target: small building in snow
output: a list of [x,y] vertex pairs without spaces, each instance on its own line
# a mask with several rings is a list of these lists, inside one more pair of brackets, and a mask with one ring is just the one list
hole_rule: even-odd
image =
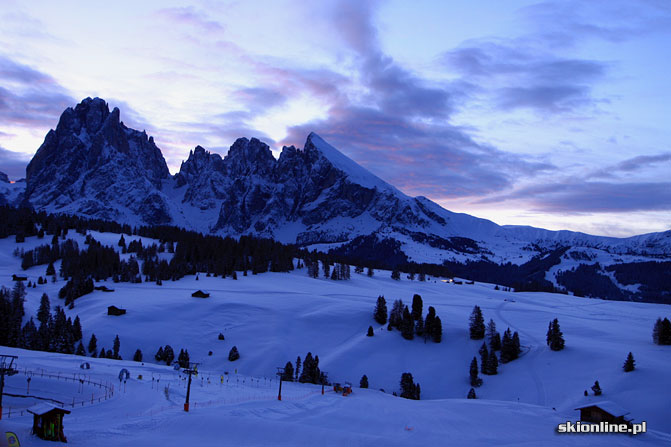
[[27,279],[27,277],[26,276],[13,274],[12,276],[12,280],[15,281],[26,281]]
[[611,401],[600,401],[593,403],[575,409],[580,411],[580,421],[594,423],[607,422],[613,424],[618,424],[622,423],[627,424],[631,424],[632,419],[626,416],[631,414]]
[[63,418],[65,414],[70,414],[70,411],[46,403],[42,403],[34,406],[27,409],[27,412],[33,414],[33,422],[32,433],[44,440],[66,442],[68,441],[63,432]]
[[201,290],[195,291],[197,292],[192,293],[192,297],[203,298],[207,298],[211,295],[210,294]]
[[108,306],[108,315],[111,315],[118,316],[126,314],[126,310],[125,309],[121,309],[117,307],[112,305],[113,306]]

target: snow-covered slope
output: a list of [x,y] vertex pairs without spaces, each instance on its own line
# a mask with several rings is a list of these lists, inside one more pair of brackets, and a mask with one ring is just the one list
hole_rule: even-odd
[[[577,411],[557,411],[547,407],[508,401],[451,399],[411,401],[370,389],[354,389],[354,393],[345,398],[329,389],[322,395],[318,386],[283,382],[282,401],[277,401],[277,381],[230,373],[221,384],[217,371],[203,372],[193,381],[190,398],[191,406],[188,414],[181,409],[186,395],[184,376],[165,366],[101,359],[90,359],[91,369],[83,373],[79,366],[81,358],[8,348],[7,352],[19,356],[20,368],[55,373],[53,378],[33,377],[30,390],[38,395],[66,397],[80,402],[84,393],[100,395],[99,388],[87,386],[82,390],[62,377],[83,377],[114,384],[115,396],[103,402],[69,408],[72,413],[64,417],[64,430],[69,446],[157,446],[174,447],[188,445],[211,447],[225,445],[266,447],[271,446],[408,446],[441,445],[460,446],[524,445],[561,446],[649,446],[668,445],[671,436],[647,424],[648,432],[634,436],[623,434],[559,434],[554,431],[558,424],[577,420]],[[0,429],[17,434],[22,446],[46,446],[50,444],[31,435],[32,417],[14,415],[0,421]],[[7,388],[14,392],[25,392],[23,374],[8,378]],[[126,384],[119,386],[116,378],[121,367],[128,368],[133,374]],[[6,402],[17,403],[15,399],[5,397]]]
[[[303,268],[290,273],[270,273],[223,279],[201,275],[161,285],[116,283],[112,294],[96,291],[77,300],[75,308],[66,310],[68,316],[81,318],[85,342],[95,332],[99,346],[111,347],[114,336],[119,334],[123,359],[129,359],[139,347],[148,361],[160,346],[169,344],[178,351],[184,347],[214,385],[224,373],[241,388],[195,384],[192,400],[203,404],[188,416],[179,412],[184,390],[173,384],[169,400],[147,380],[153,374],[180,383],[170,370],[121,362],[117,368],[105,366],[107,360],[94,360],[92,374],[104,374],[111,381],[122,365],[130,369],[133,377],[127,393],[106,404],[75,411],[66,430],[79,445],[96,433],[106,434],[97,445],[125,445],[135,441],[165,440],[165,445],[177,445],[188,436],[200,440],[199,445],[216,445],[211,439],[224,427],[240,445],[263,445],[287,430],[286,446],[318,442],[322,445],[419,444],[453,441],[457,445],[487,445],[498,440],[539,445],[645,443],[660,445],[671,440],[671,410],[665,390],[671,389],[671,350],[652,344],[651,331],[656,318],[668,316],[668,305],[614,302],[543,293],[514,293],[494,290],[493,284],[448,284],[435,277],[426,282],[390,280],[389,272],[377,270],[372,278],[354,274],[349,282],[309,278]],[[477,389],[479,402],[463,401],[469,388],[467,367],[482,343],[468,339],[468,316],[476,303],[483,309],[485,320],[494,319],[500,332],[508,327],[519,332],[524,352],[520,359],[500,366],[498,376],[484,376],[484,385]],[[363,374],[368,375],[371,391],[355,390],[350,401],[340,396],[322,396],[313,388],[287,388],[286,402],[275,402],[275,385],[259,391],[261,384],[273,377],[277,367],[309,352],[320,357],[320,365],[332,381],[358,383]],[[605,398],[628,410],[636,421],[647,421],[649,429],[668,433],[631,437],[588,435],[565,438],[554,433],[557,423],[577,420],[576,407]],[[385,295],[389,306],[397,298],[410,305],[414,293],[422,295],[425,310],[432,305],[443,322],[443,343],[404,340],[398,331],[388,331],[373,320],[372,313],[377,296]],[[0,284],[11,287],[11,274],[20,271],[20,260],[11,254],[18,245],[27,250],[41,242],[30,237],[21,245],[10,239],[0,240]],[[28,364],[68,372],[76,370],[79,360],[57,360],[53,354],[18,353]],[[27,289],[26,316],[35,315],[42,293],[47,293],[55,307],[63,280]],[[423,402],[412,402],[393,397],[403,372],[410,372],[421,385]],[[567,345],[561,352],[550,351],[544,343],[548,322],[558,317]],[[582,395],[598,379],[605,393],[599,399]],[[636,358],[636,371],[624,373],[621,365],[630,350]],[[109,304],[127,309],[127,314],[118,318],[106,315]],[[114,246],[119,235],[92,233],[94,238]],[[25,272],[31,282],[44,273],[45,266],[34,266]],[[241,360],[228,362],[227,353],[234,344],[240,350]],[[212,293],[209,299],[191,298],[191,293],[198,288]],[[26,434],[29,421],[23,420],[18,426]],[[375,336],[366,337],[367,326],[373,325]],[[260,381],[257,389],[250,385],[253,376]],[[70,232],[70,236],[83,243],[83,236]],[[246,431],[251,426],[258,427],[253,436]],[[163,433],[145,432],[148,426]],[[224,342],[216,338],[220,332],[226,336]],[[23,379],[12,387],[25,387]]]

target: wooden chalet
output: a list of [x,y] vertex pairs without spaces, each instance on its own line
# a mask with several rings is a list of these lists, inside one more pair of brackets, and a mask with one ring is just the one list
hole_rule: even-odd
[[118,316],[126,314],[126,310],[125,309],[121,309],[113,305],[112,306],[108,306],[108,315],[111,315]]
[[72,413],[68,410],[45,403],[42,403],[26,409],[29,413],[33,414],[33,422],[32,433],[44,440],[66,442],[68,441],[63,432],[63,416]]
[[26,276],[13,274],[12,276],[12,280],[15,281],[26,281],[27,279],[27,277]]
[[203,298],[207,298],[211,295],[210,294],[201,290],[195,291],[197,292],[192,293],[192,297]]
[[631,424],[632,419],[626,417],[629,413],[614,403],[609,401],[600,401],[581,407],[574,409],[580,411],[580,421],[594,423],[607,422],[613,424]]

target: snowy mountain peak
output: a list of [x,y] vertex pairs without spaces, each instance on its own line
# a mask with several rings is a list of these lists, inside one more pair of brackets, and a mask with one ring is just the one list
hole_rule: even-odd
[[223,171],[223,161],[220,155],[205,150],[202,146],[198,145],[194,150],[190,151],[188,159],[181,163],[180,170],[175,176],[178,188],[188,183],[192,183],[200,176],[205,175],[207,170]]
[[337,169],[345,173],[348,178],[351,182],[367,188],[375,189],[392,192],[396,194],[400,194],[404,196],[401,192],[358,164],[331,145],[314,132],[311,132],[307,138],[304,149],[306,153],[316,152],[326,159]]
[[127,128],[120,120],[120,111],[116,107],[110,112],[107,103],[99,98],[87,98],[75,107],[66,109],[61,116],[56,130],[51,130],[26,169],[26,192],[24,198],[25,204],[55,212],[65,212],[115,220],[123,220],[130,216],[140,216],[145,223],[170,222],[165,203],[158,193],[162,181],[169,178],[169,170],[160,150],[146,133]]
[[228,154],[224,159],[224,163],[229,173],[233,175],[248,175],[252,174],[267,175],[272,172],[276,162],[268,145],[255,138],[248,139],[244,138],[238,138],[230,148]]

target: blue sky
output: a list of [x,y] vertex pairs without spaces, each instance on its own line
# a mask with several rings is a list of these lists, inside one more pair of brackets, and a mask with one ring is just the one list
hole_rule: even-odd
[[62,2],[0,0],[0,169],[16,180],[64,108],[95,95],[120,108],[125,124],[152,133],[173,173],[196,144],[223,154],[238,136],[260,137],[278,151],[285,145],[302,146],[309,132],[314,131],[363,166],[410,195],[425,195],[450,210],[465,212],[503,224],[521,224],[618,236],[671,229],[671,60],[671,3],[664,1],[414,1],[224,1]]

